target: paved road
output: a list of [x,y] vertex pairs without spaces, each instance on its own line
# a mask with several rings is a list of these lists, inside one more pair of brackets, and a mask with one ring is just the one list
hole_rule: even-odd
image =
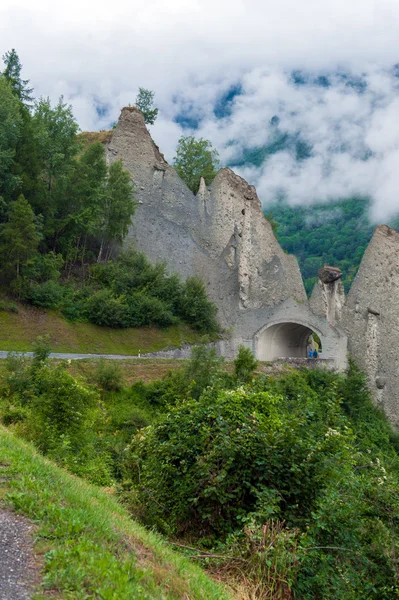
[[[65,353],[51,353],[49,358],[61,359],[74,360],[85,359],[100,358],[116,360],[129,359],[136,359],[140,358],[138,355],[134,356],[127,355],[99,354],[87,354]],[[24,355],[29,357],[33,357],[33,352],[15,352],[15,354],[20,355]],[[9,351],[0,351],[0,359],[5,359],[9,353]],[[143,355],[141,358],[145,358]]]

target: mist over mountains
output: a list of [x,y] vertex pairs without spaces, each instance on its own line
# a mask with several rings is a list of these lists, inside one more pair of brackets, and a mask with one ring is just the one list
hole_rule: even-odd
[[[340,71],[325,72],[286,71],[279,69],[257,69],[247,73],[238,81],[216,94],[198,92],[197,97],[175,97],[169,111],[154,128],[153,135],[162,148],[167,129],[166,154],[170,157],[173,151],[173,126],[176,134],[190,133],[210,139],[220,152],[222,164],[231,166],[256,187],[265,207],[275,204],[276,200],[283,200],[292,206],[325,203],[351,197],[370,198],[369,213],[371,222],[379,223],[391,220],[399,211],[397,192],[399,188],[399,124],[397,118],[399,107],[399,82],[397,65],[387,70],[370,66],[359,73]],[[164,121],[166,116],[174,125],[167,127]]]
[[[173,122],[181,132],[209,138],[220,151],[222,164],[230,166],[256,187],[265,211],[277,224],[277,234],[283,249],[298,256],[308,294],[317,280],[317,269],[326,264],[334,264],[344,271],[343,283],[349,288],[375,225],[385,222],[395,227],[399,211],[399,128],[397,120],[399,109],[399,66],[386,69],[373,67],[357,72],[344,71],[258,70],[248,73],[238,82],[219,92],[212,102],[200,102],[175,99],[175,104],[180,110],[173,116]],[[156,126],[153,133],[158,140]]]

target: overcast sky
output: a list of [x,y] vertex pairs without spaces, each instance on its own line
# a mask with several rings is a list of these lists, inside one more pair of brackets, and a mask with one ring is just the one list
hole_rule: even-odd
[[[108,1],[0,0],[0,53],[15,47],[24,66],[24,76],[30,79],[37,95],[49,96],[55,102],[62,93],[72,107],[82,130],[107,128],[118,116],[121,107],[134,101],[139,86],[154,89],[160,115],[151,133],[170,161],[182,129],[174,120],[183,111],[199,120],[197,135],[209,138],[218,149],[224,164],[242,148],[270,143],[270,119],[277,114],[283,130],[302,137],[313,146],[312,156],[299,165],[291,152],[278,153],[260,169],[247,169],[240,172],[257,188],[263,203],[271,203],[278,193],[284,193],[290,203],[306,203],[354,194],[372,194],[372,217],[380,223],[399,211],[399,81],[392,67],[399,62],[399,0],[240,0],[152,0]],[[292,69],[330,75],[331,86],[327,88],[314,85],[298,86],[292,82]],[[242,93],[234,98],[230,116],[217,120],[213,109],[218,100],[231,86],[240,84]],[[348,87],[340,77],[330,74],[343,72],[355,76],[367,86],[361,88]]]

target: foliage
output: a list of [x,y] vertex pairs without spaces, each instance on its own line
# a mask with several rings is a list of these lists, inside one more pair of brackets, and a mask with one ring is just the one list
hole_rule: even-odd
[[[397,596],[396,555],[399,538],[399,524],[396,517],[399,506],[399,457],[391,438],[392,432],[383,415],[376,409],[368,411],[372,404],[361,374],[352,366],[346,377],[322,371],[302,371],[274,378],[259,378],[247,388],[226,390],[215,384],[197,400],[187,400],[172,407],[157,422],[136,434],[129,448],[126,465],[128,477],[132,479],[145,521],[169,533],[183,533],[199,539],[197,543],[216,544],[216,553],[229,570],[242,560],[257,583],[258,593],[273,574],[274,584],[304,600],[313,599],[393,598]],[[260,532],[278,522],[284,524],[277,542],[280,562],[275,563],[266,545],[262,545]],[[249,550],[246,534],[253,540]]]
[[[5,275],[5,284],[20,296],[30,297],[29,286],[46,283],[47,279],[57,280],[61,271],[69,277],[78,262],[82,267],[97,260],[108,259],[122,243],[127,234],[135,208],[130,177],[119,160],[108,166],[105,161],[104,146],[99,142],[87,145],[83,152],[77,135],[78,127],[71,108],[61,97],[54,107],[48,98],[41,98],[30,108],[31,92],[27,80],[22,79],[20,62],[16,51],[12,50],[4,55],[5,69],[0,76],[0,224],[4,222],[3,233],[4,240],[0,255],[6,254],[3,269],[16,269],[16,276]],[[21,208],[22,197],[25,203],[23,214],[26,228],[33,223],[40,237],[34,245],[30,244],[31,235],[27,235],[25,247],[33,248],[23,266],[19,257],[21,245],[19,239],[14,236],[14,230],[21,228],[20,238],[26,233],[18,224],[13,225],[15,207]],[[35,290],[31,298],[41,295],[41,290]],[[15,238],[18,248],[8,243]],[[23,274],[25,280],[14,283],[14,279],[19,280]],[[36,278],[38,267],[41,272],[40,279]],[[42,277],[48,267],[48,277]],[[54,290],[56,286],[52,284],[48,287]]]
[[219,156],[217,150],[213,148],[210,141],[202,138],[197,140],[192,136],[182,136],[179,140],[174,161],[174,165],[178,174],[185,182],[191,191],[196,194],[199,188],[200,178],[203,177],[207,185],[211,184],[217,173],[217,169],[219,165]]
[[110,362],[106,362],[102,359],[99,359],[94,377],[94,380],[103,392],[118,391],[122,389],[123,385],[123,375],[120,366],[116,361]]
[[205,389],[214,385],[221,376],[221,367],[223,363],[223,357],[218,357],[214,347],[208,347],[204,344],[195,346],[192,350],[191,358],[184,370],[186,380],[190,382],[190,394],[193,399],[198,399]]
[[179,304],[179,313],[186,322],[192,325],[201,332],[208,333],[218,330],[218,325],[216,319],[217,307],[208,300],[204,283],[197,277],[189,277],[186,281]]
[[48,335],[44,336],[39,336],[33,344],[33,356],[32,367],[34,370],[38,367],[43,366],[46,362],[52,350],[51,342],[49,336]]
[[0,214],[1,220],[3,220],[7,209],[7,196],[13,194],[20,184],[20,178],[14,174],[12,169],[14,160],[16,156],[17,144],[21,136],[22,122],[22,118],[18,101],[12,93],[12,89],[6,79],[0,75]]
[[251,379],[257,367],[258,363],[250,349],[240,345],[238,351],[237,357],[234,362],[236,380],[241,383],[248,383]]
[[53,309],[58,307],[61,305],[65,295],[65,287],[53,280],[50,279],[40,284],[35,284],[30,287],[28,294],[29,299],[33,305],[43,308]]
[[3,73],[4,78],[8,81],[14,94],[18,97],[20,101],[29,106],[33,99],[32,96],[33,89],[28,87],[29,80],[22,80],[21,77],[22,66],[15,49],[13,49],[5,53],[2,58],[5,65]]
[[168,275],[164,262],[152,265],[144,255],[131,248],[120,253],[116,259],[92,267],[91,274],[94,285],[101,289],[88,297],[84,305],[84,314],[93,323],[115,327],[136,327],[154,325],[165,327],[175,324],[180,318],[200,332],[209,333],[217,332],[219,328],[216,318],[217,307],[207,299],[204,283],[197,278],[188,278],[184,284],[177,275]]
[[92,481],[105,485],[111,483],[111,458],[96,430],[99,425],[100,412],[99,399],[95,391],[66,372],[63,365],[51,366],[47,360],[50,350],[49,339],[39,338],[35,347],[33,359],[29,365],[24,356],[12,355],[7,358],[7,371],[2,392],[3,397],[1,414],[4,423],[15,425],[22,436],[34,442],[41,452],[52,458],[75,473],[86,477]]
[[35,223],[34,214],[31,207],[22,194],[16,201],[11,203],[9,209],[7,222],[3,224],[0,230],[0,252],[3,258],[3,263],[1,269],[3,277],[18,285],[23,269],[35,255],[39,244],[40,236]]
[[110,290],[104,289],[97,292],[88,298],[85,304],[85,313],[89,320],[94,323],[100,325],[105,325],[111,327],[129,327],[128,316],[128,308],[122,298],[115,298]]
[[356,273],[366,247],[370,240],[374,229],[368,218],[369,200],[362,198],[350,198],[306,207],[291,207],[282,201],[267,207],[267,211],[277,224],[277,237],[284,250],[297,256],[308,294],[310,294],[317,279],[317,271],[326,264],[339,267],[343,272],[342,280],[347,292]]
[[32,283],[45,283],[49,281],[58,281],[61,275],[61,270],[64,263],[62,256],[53,252],[49,252],[45,254],[36,254],[30,262],[26,266],[24,269],[24,274],[28,281]]
[[173,406],[187,398],[191,389],[191,382],[186,375],[186,369],[177,369],[169,371],[163,378],[145,384],[141,381],[132,385],[128,393],[132,402],[157,410],[158,412],[166,410],[171,406]]
[[135,103],[137,107],[143,115],[145,123],[153,125],[157,117],[158,113],[158,109],[153,107],[154,96],[154,92],[144,88],[140,88]]

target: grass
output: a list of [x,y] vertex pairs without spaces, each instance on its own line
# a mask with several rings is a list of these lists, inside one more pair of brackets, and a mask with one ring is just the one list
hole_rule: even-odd
[[18,439],[0,425],[0,460],[2,479],[0,497],[4,503],[36,522],[36,552],[42,554],[44,563],[42,590],[35,596],[36,600],[55,596],[72,600],[95,598],[106,600],[201,600],[227,600],[231,597],[226,589],[212,580],[198,567],[172,550],[159,536],[149,532],[130,519],[127,512],[113,496],[69,474],[38,454],[31,446]]
[[144,353],[153,352],[164,349],[180,347],[183,343],[195,343],[202,337],[185,325],[174,326],[165,329],[147,328],[114,329],[87,323],[71,323],[54,312],[18,304],[18,313],[0,311],[0,350],[9,351],[32,351],[32,344],[38,336],[49,335],[52,349],[56,352],[122,354],[135,355],[140,351]]
[[83,148],[86,148],[87,146],[96,142],[100,142],[105,145],[109,143],[111,139],[114,132],[113,130],[101,130],[103,131],[91,132],[81,132],[77,137],[80,142],[82,142]]
[[[184,361],[176,359],[127,359],[125,360],[118,360],[117,364],[120,370],[124,386],[129,386],[139,381],[143,381],[147,383],[161,378],[170,371],[181,369],[184,365]],[[98,366],[98,359],[81,359],[83,360],[73,361],[67,366],[68,371],[75,377],[81,376],[89,382],[93,383],[95,374]],[[115,361],[107,360],[103,360],[106,364],[110,363],[115,364]],[[0,374],[1,372],[1,363],[0,365]]]

